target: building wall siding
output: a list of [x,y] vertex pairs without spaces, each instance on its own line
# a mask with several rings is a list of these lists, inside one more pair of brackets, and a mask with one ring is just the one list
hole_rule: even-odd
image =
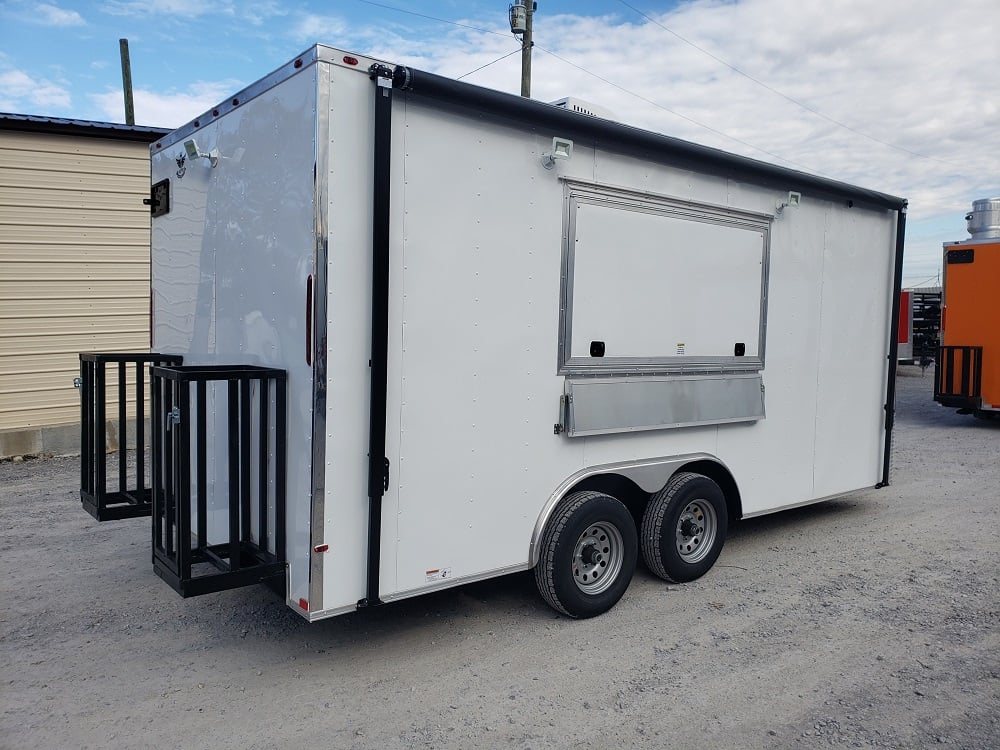
[[[149,351],[149,212],[142,202],[149,189],[148,144],[100,138],[0,130],[0,431],[34,429],[80,421],[79,392],[71,385],[79,370],[79,351]],[[113,400],[108,403],[109,415],[118,407]]]

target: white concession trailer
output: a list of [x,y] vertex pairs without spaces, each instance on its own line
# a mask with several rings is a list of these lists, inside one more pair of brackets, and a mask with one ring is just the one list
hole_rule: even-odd
[[[82,354],[84,431],[83,502],[99,518],[152,514],[154,569],[184,596],[260,582],[272,585],[301,616],[314,620],[485,578],[533,569],[543,598],[564,614],[584,618],[607,610],[623,595],[640,555],[657,576],[682,583],[704,574],[720,554],[730,522],[887,484],[894,395],[895,342],[906,201],[591,116],[319,45],[151,146],[152,354]],[[103,453],[105,387],[123,386],[134,364],[138,396],[150,393],[151,476],[108,492]],[[139,454],[145,438],[139,397]],[[118,381],[103,369],[118,364]]]

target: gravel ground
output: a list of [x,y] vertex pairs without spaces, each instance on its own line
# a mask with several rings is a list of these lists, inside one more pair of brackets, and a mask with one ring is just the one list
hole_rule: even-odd
[[0,463],[0,747],[477,748],[653,747],[686,748],[953,747],[986,750],[1000,747],[1000,552],[997,544],[1000,422],[984,423],[933,404],[931,376],[908,367],[900,374],[893,486],[735,525],[719,563],[703,580],[669,587],[641,568],[618,607],[594,620],[572,621],[555,615],[537,596],[530,573],[472,585],[309,625],[260,587],[183,600],[151,572],[148,518],[97,524],[79,507],[77,458]]

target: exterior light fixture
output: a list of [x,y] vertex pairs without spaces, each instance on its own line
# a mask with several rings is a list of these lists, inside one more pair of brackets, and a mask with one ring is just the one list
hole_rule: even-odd
[[209,159],[212,168],[217,166],[219,159],[219,153],[218,149],[213,149],[206,153],[200,151],[194,139],[190,139],[184,142],[184,146],[189,159],[194,160],[201,158],[205,158]]
[[776,213],[780,215],[785,207],[798,207],[801,201],[801,193],[793,191],[789,191],[786,200],[782,202],[780,200],[776,205]]
[[549,170],[553,169],[556,160],[567,160],[572,157],[573,149],[573,141],[569,139],[557,137],[553,137],[552,142],[551,151],[543,153],[541,158],[543,166]]

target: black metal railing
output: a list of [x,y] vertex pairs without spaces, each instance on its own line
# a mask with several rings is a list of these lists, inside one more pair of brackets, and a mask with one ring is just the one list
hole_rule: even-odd
[[[77,382],[81,392],[81,501],[84,509],[99,521],[106,521],[151,515],[151,493],[146,477],[145,403],[148,390],[148,365],[182,364],[182,356],[153,353],[80,353],[80,376]],[[117,400],[117,449],[109,455],[117,455],[117,491],[108,491],[108,438],[107,405]],[[134,444],[130,447],[128,439],[128,402],[134,401]],[[130,450],[134,450],[135,462],[132,469],[127,457]],[[109,381],[108,365],[117,365],[117,374],[112,373]]]
[[938,351],[937,365],[935,376],[935,390],[934,399],[943,405],[961,408],[979,408],[981,392],[983,346],[941,346]]
[[154,571],[184,597],[198,595],[263,582],[283,592],[285,579],[286,371],[254,366],[152,367],[153,524],[152,534]]

